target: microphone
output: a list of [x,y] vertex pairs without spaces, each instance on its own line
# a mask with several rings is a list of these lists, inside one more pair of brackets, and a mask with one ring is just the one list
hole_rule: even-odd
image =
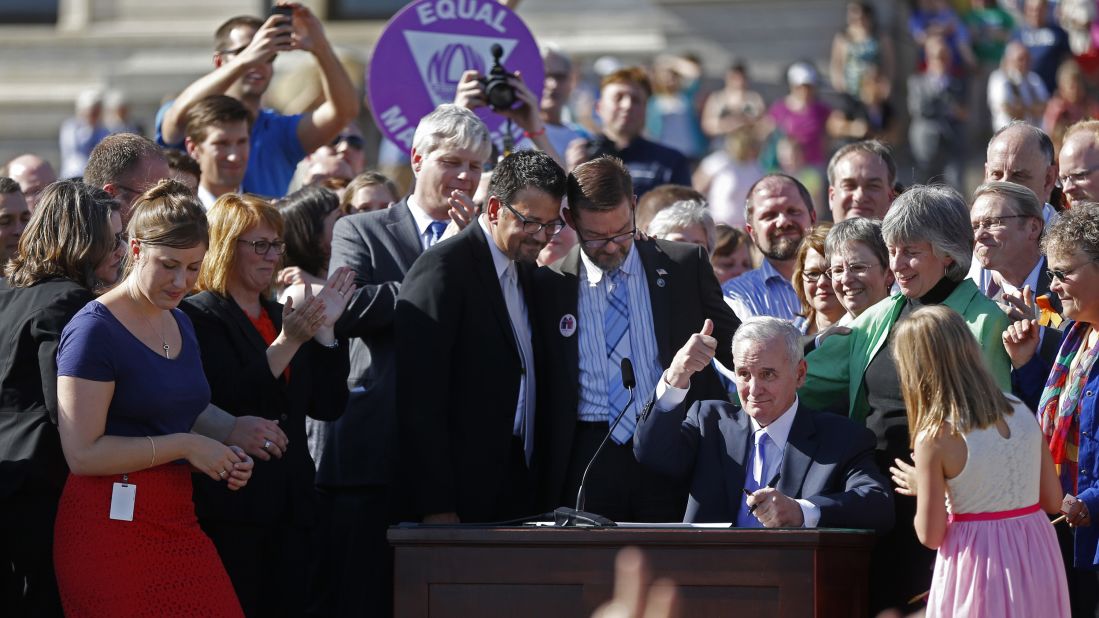
[[634,391],[636,384],[632,363],[629,358],[623,358],[620,365],[623,387],[629,391],[629,398],[625,406],[620,410],[603,439],[590,459],[582,475],[577,495],[575,510],[568,507],[560,507],[555,510],[555,525],[559,527],[572,527],[583,524],[593,526],[616,526],[614,522],[600,515],[584,511],[586,482],[590,471],[593,465],[627,411],[631,409],[634,399]]

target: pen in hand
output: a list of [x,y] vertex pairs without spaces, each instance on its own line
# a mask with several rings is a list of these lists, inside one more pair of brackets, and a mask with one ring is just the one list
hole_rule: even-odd
[[[776,473],[774,477],[771,480],[766,486],[768,488],[775,488],[780,479],[780,474]],[[754,514],[754,509],[755,511],[757,505],[749,505],[748,510],[749,514]],[[743,491],[746,497],[750,497],[753,493],[746,488],[744,488]]]

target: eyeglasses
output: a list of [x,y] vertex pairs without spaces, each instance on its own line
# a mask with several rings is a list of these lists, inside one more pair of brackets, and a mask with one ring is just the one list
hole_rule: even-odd
[[828,271],[803,271],[801,274],[803,280],[808,283],[813,283],[819,281],[823,277],[827,279],[828,277]]
[[846,267],[842,266],[835,266],[831,268],[824,273],[827,278],[831,280],[843,277],[846,272],[856,277],[864,277],[873,266],[866,264],[856,263],[851,264]]
[[1055,269],[1047,269],[1045,273],[1049,276],[1051,280],[1055,280],[1065,282],[1067,277],[1084,266],[1093,263],[1093,260],[1088,260],[1070,269],[1065,270]]
[[120,189],[129,193],[140,196],[146,191],[140,190],[115,182],[116,183],[111,183],[115,188]]
[[364,138],[356,135],[340,135],[333,139],[330,145],[334,148],[338,147],[340,143],[346,143],[349,148],[361,151],[364,149],[365,143]]
[[1003,222],[1008,219],[1021,218],[1029,218],[1029,215],[1008,215],[996,217],[988,217],[979,220],[972,223],[972,228],[974,232],[978,232],[983,229],[990,231],[994,229],[996,230],[1003,229],[1005,226]]
[[[592,250],[598,250],[603,248],[608,244],[612,242],[619,245],[623,244],[630,238],[635,236],[637,232],[636,224],[633,228],[610,237],[589,239],[585,239],[583,233],[577,228],[576,232],[581,245]],[[631,222],[633,220],[631,215]]]
[[266,255],[269,250],[274,250],[276,255],[284,255],[286,248],[286,242],[279,240],[274,241],[260,240],[254,240],[238,239],[237,242],[247,243],[251,245],[256,253],[260,255]]
[[522,231],[529,235],[533,235],[545,229],[550,237],[555,236],[563,229],[565,223],[559,219],[546,223],[542,223],[528,218],[519,213],[511,206],[501,201],[501,204],[518,219],[522,222]]
[[1090,175],[1099,170],[1099,165],[1097,165],[1080,171],[1069,173],[1059,177],[1059,181],[1064,188],[1070,181],[1074,184],[1080,184],[1087,180]]

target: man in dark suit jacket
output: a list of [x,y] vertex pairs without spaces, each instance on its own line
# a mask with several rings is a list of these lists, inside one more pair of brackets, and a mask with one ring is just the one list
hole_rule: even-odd
[[743,409],[725,401],[700,401],[686,409],[683,402],[693,374],[709,366],[718,345],[709,322],[679,350],[643,412],[635,435],[634,452],[640,462],[675,478],[690,478],[691,487],[684,522],[730,522],[743,527],[806,527],[865,528],[885,532],[892,528],[894,515],[890,489],[874,461],[875,438],[872,433],[841,416],[815,412],[799,405],[796,390],[804,381],[806,369],[798,330],[786,321],[770,317],[756,317],[743,322],[733,340],[735,381]]
[[[527,470],[533,454],[535,395],[540,388],[535,379],[535,357],[530,335],[529,304],[530,274],[541,248],[565,225],[559,215],[566,175],[550,156],[538,151],[520,151],[507,156],[494,170],[484,214],[460,234],[427,253],[411,268],[402,287],[395,318],[397,353],[397,407],[409,417],[407,443],[415,445],[417,505],[427,523],[444,523],[501,521],[532,513],[533,493]],[[538,364],[552,360],[540,356]]]
[[[731,365],[730,342],[738,321],[724,300],[705,252],[696,245],[658,240],[636,240],[633,214],[636,202],[629,172],[619,160],[608,155],[578,166],[568,177],[566,221],[576,232],[581,242],[558,263],[535,272],[535,332],[549,362],[539,365],[538,463],[541,506],[545,508],[573,504],[584,468],[608,430],[610,422],[623,407],[619,368],[621,357],[631,358],[640,392],[648,393],[680,344],[708,318],[714,321],[714,336],[723,344],[718,359]],[[628,436],[644,401],[635,400],[587,479],[587,510],[615,520],[652,521],[680,521],[686,493],[684,485],[640,468],[633,456]],[[726,393],[714,368],[703,370],[691,392],[692,399],[719,399]],[[622,325],[608,322],[609,311],[620,302],[612,296],[623,292],[627,309],[626,332],[620,336]],[[618,343],[608,352],[605,334],[609,329]]]
[[453,105],[443,105],[420,121],[414,136],[411,163],[417,179],[413,194],[387,209],[345,217],[337,222],[333,234],[330,270],[346,265],[356,273],[357,291],[336,328],[337,336],[351,338],[351,363],[348,406],[342,417],[329,427],[316,479],[321,496],[321,529],[326,530],[314,575],[318,594],[310,608],[314,615],[386,615],[391,612],[391,557],[385,535],[386,527],[404,515],[396,497],[398,482],[394,347],[393,314],[402,280],[417,258],[440,238],[452,215],[457,219],[474,210],[471,199],[491,149],[487,128],[472,112]]

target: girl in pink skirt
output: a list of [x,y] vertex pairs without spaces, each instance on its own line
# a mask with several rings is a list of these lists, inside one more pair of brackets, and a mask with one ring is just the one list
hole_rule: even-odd
[[1044,439],[1033,413],[1017,399],[1001,392],[985,367],[977,344],[959,314],[941,305],[918,309],[898,325],[893,344],[915,452],[915,473],[898,491],[917,494],[916,532],[923,545],[938,550],[927,608],[927,616],[1066,617],[1070,614],[1066,580],[1055,532],[1046,514],[1060,511],[1062,492]]

